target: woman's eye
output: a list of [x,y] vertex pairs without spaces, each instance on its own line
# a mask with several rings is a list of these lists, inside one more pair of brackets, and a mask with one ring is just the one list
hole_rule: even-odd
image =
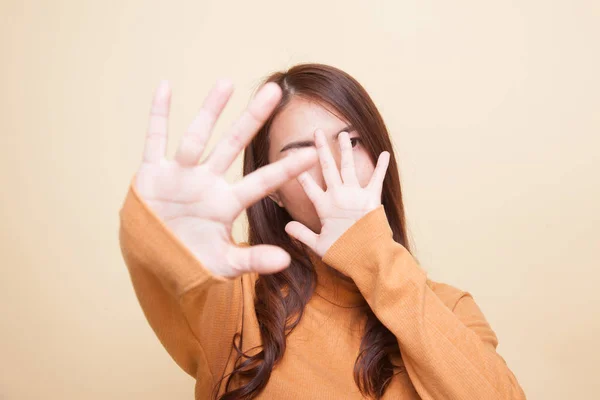
[[[350,139],[352,147],[354,148],[355,147],[354,143],[357,143],[358,145],[358,141],[359,143],[361,139],[356,137],[354,138],[352,138]],[[354,141],[356,142],[353,142]]]

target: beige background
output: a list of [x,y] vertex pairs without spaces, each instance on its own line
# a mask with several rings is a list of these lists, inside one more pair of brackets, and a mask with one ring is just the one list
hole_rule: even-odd
[[[0,399],[191,399],[193,380],[178,369],[151,332],[137,303],[117,244],[118,212],[130,180],[140,161],[151,95],[161,78],[169,78],[174,89],[170,154],[215,79],[224,75],[235,79],[237,90],[210,146],[242,109],[261,76],[306,60],[334,64],[352,74],[369,90],[394,136],[415,252],[432,278],[471,291],[500,338],[499,349],[531,399],[591,399],[599,393],[597,339],[600,335],[598,279],[600,236],[600,77],[600,7],[597,1],[548,2],[432,1],[214,1],[2,1],[0,8],[0,154],[2,202],[0,305]],[[233,180],[241,174],[240,158],[230,172]],[[242,218],[238,220],[235,235],[242,239]]]

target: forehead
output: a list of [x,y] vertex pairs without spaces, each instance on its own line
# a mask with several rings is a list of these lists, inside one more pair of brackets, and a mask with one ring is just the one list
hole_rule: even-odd
[[322,129],[326,135],[337,132],[348,125],[348,122],[342,119],[316,101],[296,96],[294,96],[287,105],[277,116],[273,121],[269,132],[270,136],[271,149],[278,151],[285,145],[291,141],[298,140],[312,140],[315,129]]

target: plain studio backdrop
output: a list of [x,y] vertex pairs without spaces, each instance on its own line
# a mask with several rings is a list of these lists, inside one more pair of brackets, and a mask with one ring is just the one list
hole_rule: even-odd
[[[0,279],[0,399],[191,399],[194,381],[175,365],[152,332],[137,302],[118,246],[118,211],[141,158],[152,94],[162,78],[169,79],[173,88],[169,156],[216,78],[232,77],[237,89],[209,144],[209,151],[245,106],[264,75],[303,61],[335,65],[357,78],[372,96],[392,133],[404,191],[410,236],[417,256],[432,279],[457,286],[473,295],[500,339],[499,350],[531,399],[590,399],[600,392],[598,372],[600,207],[600,3],[593,1],[448,2],[444,1],[216,1],[3,1],[0,6],[1,214],[2,275]],[[235,224],[234,237],[244,240],[245,214]],[[227,174],[233,181],[241,177],[241,156]]]

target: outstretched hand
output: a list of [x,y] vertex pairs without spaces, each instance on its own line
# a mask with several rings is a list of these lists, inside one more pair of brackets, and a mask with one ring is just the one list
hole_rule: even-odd
[[365,188],[361,187],[357,178],[355,169],[351,143],[347,132],[342,132],[339,136],[341,152],[341,172],[337,167],[326,139],[322,131],[315,131],[315,143],[327,188],[324,192],[306,171],[300,174],[297,179],[314,205],[322,225],[321,231],[318,235],[298,221],[289,222],[284,229],[291,236],[305,244],[322,258],[336,240],[357,221],[371,211],[381,205],[381,196],[383,183],[389,163],[390,154],[386,150],[380,154],[373,175]]
[[153,99],[142,162],[136,174],[135,189],[144,201],[180,241],[192,252],[205,268],[216,275],[231,278],[250,272],[265,274],[277,272],[289,266],[291,258],[285,250],[275,245],[263,244],[246,247],[233,243],[231,232],[233,222],[244,210],[299,174],[317,163],[317,154],[313,148],[302,149],[289,157],[270,164],[254,171],[235,183],[227,182],[225,173],[236,158],[249,144],[281,99],[281,89],[275,82],[263,85],[246,109],[203,161],[199,163],[216,122],[233,92],[233,85],[228,79],[217,82],[206,98],[196,117],[182,137],[173,160],[166,159],[171,91],[168,81],[162,82]]

